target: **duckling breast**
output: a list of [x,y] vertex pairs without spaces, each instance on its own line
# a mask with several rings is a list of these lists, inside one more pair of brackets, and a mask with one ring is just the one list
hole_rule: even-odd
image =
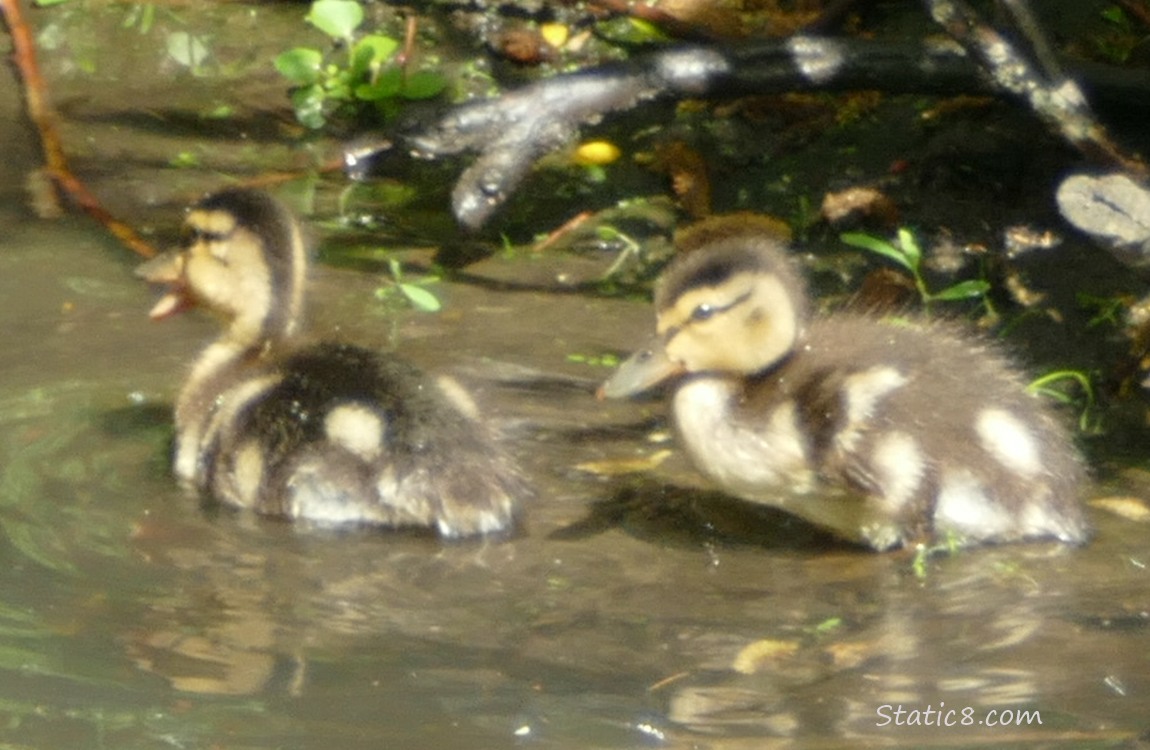
[[756,492],[764,487],[775,488],[785,487],[800,494],[814,488],[814,472],[810,454],[809,435],[800,419],[797,403],[793,399],[779,398],[753,415],[740,413],[741,385],[737,379],[713,374],[697,374],[684,378],[675,391],[672,404],[678,432],[685,448],[696,466],[717,483],[744,495]]

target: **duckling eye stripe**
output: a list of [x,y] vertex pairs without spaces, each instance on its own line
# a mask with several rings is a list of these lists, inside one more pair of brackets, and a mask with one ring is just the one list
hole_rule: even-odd
[[[197,227],[189,225],[185,232],[180,246],[187,251],[195,246],[204,244],[213,245],[219,245],[225,242],[230,238],[230,234],[225,234],[217,232],[203,230]],[[218,257],[222,254],[213,251],[212,254]]]
[[725,303],[714,301],[717,292],[722,290],[717,287],[706,287],[702,289],[692,290],[684,294],[679,300],[675,306],[678,316],[682,322],[673,328],[680,328],[695,322],[701,322],[737,307],[751,298],[753,293],[752,289],[747,290]]
[[725,312],[743,303],[751,297],[751,292],[749,291],[737,297],[726,305],[714,305],[710,303],[702,303],[694,307],[690,315],[690,321],[703,321],[712,317],[716,314]]

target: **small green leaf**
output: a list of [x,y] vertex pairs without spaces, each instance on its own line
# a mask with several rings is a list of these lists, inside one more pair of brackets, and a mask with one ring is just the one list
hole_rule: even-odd
[[843,621],[841,617],[833,616],[819,623],[814,627],[814,631],[819,634],[823,634],[831,632],[838,629],[843,625]]
[[425,312],[436,312],[440,310],[442,306],[438,298],[431,292],[415,284],[401,283],[398,286],[402,292],[412,304],[416,308]]
[[403,84],[402,71],[398,68],[392,67],[382,72],[374,82],[362,84],[355,88],[354,93],[356,98],[365,101],[376,101],[397,96]]
[[327,99],[334,101],[349,101],[353,99],[352,91],[343,75],[336,78],[328,80],[325,90],[325,95]]
[[324,104],[326,97],[324,90],[318,83],[313,85],[297,89],[291,93],[291,100],[297,118],[301,124],[313,129],[320,129],[326,122],[324,110]]
[[358,75],[362,75],[365,71],[376,69],[384,63],[391,59],[399,47],[399,40],[380,35],[368,35],[356,42],[352,50],[353,72]]
[[221,103],[210,109],[203,112],[201,116],[205,119],[220,120],[231,118],[235,115],[235,108],[229,104]]
[[169,159],[169,165],[175,168],[192,168],[201,166],[201,161],[198,154],[192,151],[184,150],[177,153]]
[[418,71],[406,77],[402,86],[402,94],[404,98],[414,100],[431,98],[440,94],[446,87],[447,83],[445,78],[441,75],[432,71]]
[[669,37],[654,24],[637,18],[619,16],[612,19],[598,23],[596,27],[596,34],[612,42],[623,44],[641,45],[668,41]]
[[931,300],[944,301],[951,301],[981,297],[990,289],[990,284],[983,280],[966,280],[930,295]]
[[917,269],[920,263],[922,255],[921,250],[912,232],[908,229],[904,228],[899,228],[898,235],[899,246],[909,262],[912,269]]
[[297,47],[282,53],[275,58],[274,65],[279,73],[297,85],[307,86],[319,82],[323,59],[321,52],[312,48]]
[[892,260],[907,269],[913,272],[915,268],[904,253],[887,242],[863,233],[852,233],[840,234],[840,240],[846,244],[864,249]]
[[349,39],[363,21],[364,17],[364,11],[360,4],[352,0],[316,0],[305,19],[332,38],[343,40]]
[[1115,5],[1111,5],[1100,12],[1102,18],[1112,23],[1125,27],[1129,24],[1125,14],[1121,8]]

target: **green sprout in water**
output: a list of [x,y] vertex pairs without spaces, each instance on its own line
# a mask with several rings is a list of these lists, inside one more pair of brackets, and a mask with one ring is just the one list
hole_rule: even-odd
[[386,280],[384,285],[376,289],[375,294],[376,298],[385,301],[395,300],[397,291],[405,304],[424,312],[438,312],[442,307],[440,300],[424,286],[439,281],[437,276],[424,276],[411,281],[406,280],[399,261],[392,257],[388,261],[392,280]]
[[[1097,415],[1095,395],[1090,375],[1078,370],[1057,370],[1038,377],[1029,383],[1026,388],[1027,392],[1051,398],[1061,403],[1072,405],[1079,410],[1078,427],[1085,434],[1098,434],[1103,430]],[[1055,386],[1067,382],[1076,384],[1081,395],[1075,395]]]
[[566,362],[582,364],[594,367],[615,368],[621,363],[617,355],[609,353],[598,355],[590,355],[579,353],[570,353],[566,355]]
[[1124,295],[1106,296],[1093,295],[1087,292],[1077,292],[1076,299],[1079,307],[1094,312],[1091,318],[1087,323],[1087,328],[1105,326],[1117,329],[1123,325],[1125,316],[1132,303],[1132,299]]
[[867,250],[893,261],[910,272],[917,290],[925,306],[938,301],[952,301],[984,297],[990,286],[985,280],[965,280],[934,293],[928,287],[921,271],[922,252],[912,232],[905,228],[899,228],[897,246],[885,240],[862,233],[844,233],[839,237],[844,243]]
[[935,557],[944,555],[951,558],[958,553],[964,544],[961,537],[948,529],[941,540],[937,540],[931,544],[920,543],[915,546],[915,553],[911,565],[911,569],[915,577],[921,581],[926,579],[929,572],[928,566],[931,559]]
[[[336,111],[374,106],[385,117],[392,116],[402,100],[426,99],[438,95],[447,85],[443,76],[433,71],[409,71],[399,60],[400,40],[377,34],[356,34],[364,20],[364,6],[354,0],[315,0],[305,19],[332,39],[333,47],[327,52],[308,47],[297,47],[277,55],[274,63],[277,70],[294,84],[291,99],[298,120],[308,128],[320,129]],[[347,53],[341,58],[334,51],[342,47]]]
[[844,623],[843,619],[838,616],[831,616],[815,625],[804,629],[817,636],[821,636],[830,634],[839,630],[843,627]]
[[603,275],[602,280],[609,280],[616,276],[629,260],[635,259],[642,263],[644,259],[642,245],[629,235],[610,225],[602,225],[596,228],[596,235],[601,241],[619,243],[622,247],[611,265]]

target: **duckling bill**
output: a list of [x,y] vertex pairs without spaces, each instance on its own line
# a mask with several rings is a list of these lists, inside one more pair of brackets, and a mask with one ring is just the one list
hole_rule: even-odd
[[188,212],[182,249],[145,263],[137,272],[148,281],[167,284],[170,289],[150,312],[156,320],[197,305],[220,317],[225,331],[199,355],[179,395],[175,410],[174,473],[182,483],[227,504],[274,516],[333,524],[367,524],[391,527],[431,527],[447,538],[506,531],[514,525],[520,501],[528,492],[519,470],[480,421],[473,404],[454,382],[434,379],[402,360],[342,342],[303,343],[300,334],[307,269],[307,251],[299,225],[290,212],[264,192],[230,188],[207,197]]
[[1081,544],[1089,534],[1079,498],[1085,481],[1082,463],[1067,431],[1039,400],[1025,392],[1024,380],[995,346],[941,322],[892,323],[855,313],[811,316],[805,286],[781,242],[765,236],[722,236],[674,259],[655,286],[656,336],[621,365],[600,391],[606,397],[623,398],[666,383],[672,388],[671,405],[680,441],[698,469],[725,490],[741,498],[781,508],[850,541],[881,550],[933,539],[954,539],[967,544],[1046,538]]

